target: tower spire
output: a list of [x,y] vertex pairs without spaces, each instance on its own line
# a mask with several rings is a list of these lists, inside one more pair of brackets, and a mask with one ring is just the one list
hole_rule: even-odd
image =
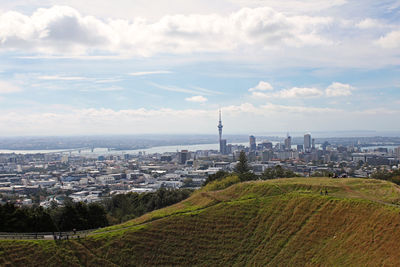
[[220,153],[223,154],[225,153],[226,141],[227,140],[222,140],[222,130],[223,128],[221,116],[221,110],[219,110],[219,122],[217,128],[218,126],[219,135],[219,139]]
[[219,110],[219,123],[217,127],[218,127],[219,135],[219,142],[221,142],[222,136],[222,128],[223,128],[221,116],[221,110]]

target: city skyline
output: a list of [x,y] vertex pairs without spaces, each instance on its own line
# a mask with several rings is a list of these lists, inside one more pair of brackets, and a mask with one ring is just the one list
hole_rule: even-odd
[[224,134],[260,134],[273,132],[368,131],[400,131],[400,127],[396,122],[400,114],[400,56],[400,2],[392,0],[359,2],[347,0],[324,1],[314,0],[308,2],[293,0],[285,2],[269,0],[255,1],[223,0],[216,3],[212,1],[170,1],[168,5],[161,1],[94,1],[58,0],[31,1],[18,0],[1,3],[0,12],[0,136],[131,134],[161,133],[166,134],[213,134],[215,130],[215,117],[220,109],[224,114],[224,124],[229,125]]
[[2,0],[0,6],[0,215],[0,265],[15,266],[59,265],[84,266],[225,266],[240,265],[269,266],[286,265],[351,266],[400,265],[399,249],[392,245],[400,239],[400,40],[400,0],[168,0]]

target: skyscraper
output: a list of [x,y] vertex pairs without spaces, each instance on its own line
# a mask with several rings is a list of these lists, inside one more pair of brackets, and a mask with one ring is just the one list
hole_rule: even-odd
[[400,158],[400,146],[396,148],[394,148],[394,154],[398,157]]
[[225,139],[221,139],[220,142],[220,153],[226,155],[224,154],[228,154],[227,151],[227,140]]
[[285,140],[285,150],[291,150],[291,136],[289,134],[288,132],[287,137]]
[[178,152],[178,162],[181,164],[185,164],[188,159],[189,161],[190,157],[190,152],[187,150],[181,150],[181,152]]
[[250,151],[255,151],[257,147],[256,146],[256,139],[255,137],[251,135],[250,137],[249,135],[249,139]]
[[311,149],[311,134],[308,133],[304,135],[304,151],[309,152]]

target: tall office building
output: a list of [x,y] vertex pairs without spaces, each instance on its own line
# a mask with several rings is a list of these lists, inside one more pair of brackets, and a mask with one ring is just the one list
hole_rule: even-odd
[[257,146],[256,145],[256,139],[255,137],[251,135],[250,137],[249,135],[249,139],[250,151],[256,151]]
[[181,152],[178,152],[178,162],[181,164],[185,164],[188,159],[189,161],[190,157],[190,152],[187,150],[181,150]]
[[394,152],[395,156],[396,156],[400,158],[400,146],[396,148],[394,148]]
[[285,140],[285,150],[291,150],[291,136],[289,134],[288,132],[287,137]]
[[224,154],[228,154],[227,151],[227,140],[225,139],[221,139],[220,142],[220,153],[226,155]]
[[266,150],[262,152],[262,160],[264,161],[268,161],[272,160],[274,156],[274,152],[271,150]]
[[262,149],[273,149],[273,145],[272,142],[266,141],[264,141],[261,143]]
[[309,152],[311,149],[311,134],[308,133],[304,135],[304,151]]

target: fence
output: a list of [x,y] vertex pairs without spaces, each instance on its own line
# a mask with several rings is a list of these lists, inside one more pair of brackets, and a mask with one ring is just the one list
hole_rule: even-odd
[[18,233],[4,232],[0,232],[0,239],[12,239],[16,240],[37,239],[50,239],[58,240],[73,239],[85,237],[91,232],[95,230],[96,229],[92,229],[90,230],[75,231],[61,232],[48,232],[26,233]]

